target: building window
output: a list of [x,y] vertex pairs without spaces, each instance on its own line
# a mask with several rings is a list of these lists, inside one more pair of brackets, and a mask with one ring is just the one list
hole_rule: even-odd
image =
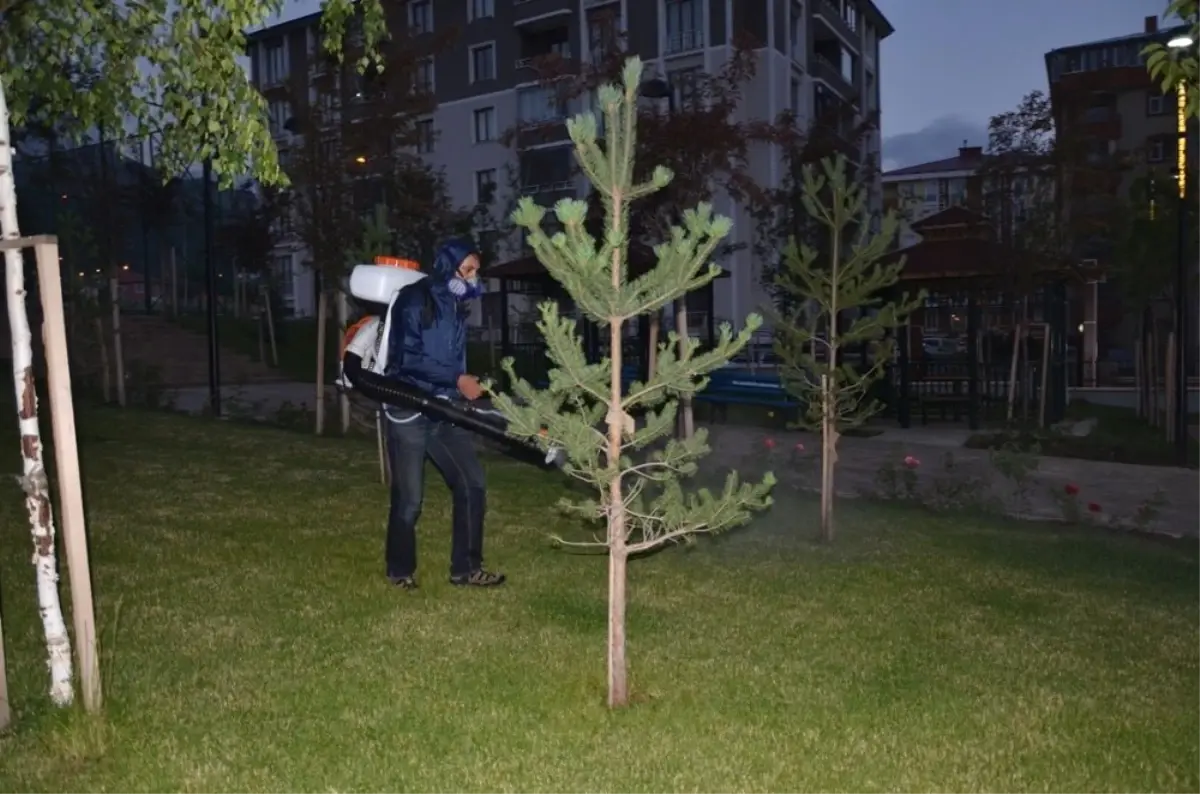
[[267,86],[275,85],[284,81],[288,77],[287,68],[286,50],[282,40],[265,46],[263,50],[262,67],[262,85]]
[[671,71],[668,75],[668,82],[672,91],[672,100],[676,109],[698,109],[702,99],[701,85],[702,67],[696,67],[687,69]]
[[1150,90],[1147,96],[1146,111],[1147,115],[1152,116],[1163,115],[1167,113],[1169,106],[1166,96],[1155,90]]
[[1166,146],[1163,139],[1159,138],[1149,142],[1147,150],[1147,161],[1151,163],[1160,163],[1164,161],[1166,157]]
[[436,136],[434,129],[434,122],[430,119],[426,119],[418,122],[416,126],[417,149],[418,153],[425,154],[434,153]]
[[491,142],[496,140],[496,132],[495,111],[495,107],[479,108],[474,111],[474,142],[478,143]]
[[852,32],[857,30],[858,24],[858,8],[852,0],[843,0],[842,7],[842,18],[846,25]]
[[618,48],[622,26],[622,20],[620,14],[614,9],[619,9],[620,5],[610,5],[588,15],[588,41],[590,58],[592,63],[602,63]]
[[803,85],[801,80],[793,77],[790,81],[789,92],[790,90],[790,107],[793,113],[798,116],[803,115]]
[[554,86],[536,86],[518,90],[517,96],[518,104],[518,121],[522,124],[544,124],[563,120],[566,116],[565,103]]
[[271,265],[275,278],[279,296],[283,304],[289,309],[294,307],[295,295],[295,274],[293,269],[292,256],[291,254],[273,256]]
[[285,125],[292,116],[290,103],[285,100],[273,100],[268,103],[268,115],[269,129],[273,137],[278,137],[283,135],[286,131]]
[[494,17],[494,0],[468,0],[469,19],[472,21],[479,19]]
[[492,42],[471,47],[469,52],[470,62],[470,82],[473,83],[495,79],[496,74],[495,55],[495,46]]
[[408,19],[411,32],[415,35],[433,32],[433,23],[432,0],[410,0],[408,7]]
[[497,181],[497,171],[493,168],[480,170],[475,172],[475,204],[487,204],[491,202],[494,197]]
[[677,53],[698,49],[704,46],[701,19],[702,5],[699,0],[665,0],[666,38],[666,53]]
[[425,58],[417,62],[414,83],[414,90],[420,94],[432,94],[435,90],[435,63],[433,58]]

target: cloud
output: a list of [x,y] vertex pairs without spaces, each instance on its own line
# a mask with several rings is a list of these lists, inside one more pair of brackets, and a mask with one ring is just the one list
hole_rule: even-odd
[[987,128],[985,123],[976,123],[954,116],[946,116],[936,119],[919,131],[885,137],[882,143],[882,158],[884,170],[890,170],[953,157],[965,140],[969,146],[987,146]]

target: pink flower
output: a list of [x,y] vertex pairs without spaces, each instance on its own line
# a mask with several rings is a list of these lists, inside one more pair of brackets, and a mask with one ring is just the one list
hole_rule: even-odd
[[794,448],[796,452],[804,452],[805,448],[802,442],[797,442]]
[[1101,505],[1095,502],[1088,502],[1087,507],[1088,511],[1094,513],[1098,513],[1102,511]]
[[776,443],[773,438],[768,437],[764,439],[763,443],[766,448],[771,449],[775,447]]
[[920,467],[920,460],[910,454],[903,459],[903,464],[906,468],[913,469]]
[[1067,483],[1064,487],[1065,493],[1069,496],[1074,496],[1078,494],[1080,489],[1078,485],[1074,483]]

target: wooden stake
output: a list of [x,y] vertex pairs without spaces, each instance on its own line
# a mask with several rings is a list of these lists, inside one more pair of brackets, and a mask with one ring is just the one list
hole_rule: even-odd
[[45,349],[63,542],[66,548],[74,630],[84,708],[91,713],[97,712],[102,706],[101,681],[86,530],[62,295],[58,244],[54,241],[34,244],[43,314]]
[[317,336],[315,431],[317,435],[323,435],[325,414],[325,360],[327,313],[327,293],[323,288],[318,297]]
[[176,248],[173,245],[170,249],[169,265],[170,271],[170,304],[172,316],[177,316],[179,309],[179,299]]
[[[336,295],[336,318],[339,331],[337,339],[337,345],[341,343],[349,323],[349,305],[346,293],[339,289]],[[349,434],[351,423],[351,406],[349,396],[347,392],[339,390],[338,399],[341,433],[345,435]]]
[[[681,298],[676,301],[675,311],[676,315],[676,330],[679,338],[678,343],[679,348],[678,357],[682,361],[686,347],[690,339],[687,315],[686,298]],[[694,424],[693,403],[690,395],[683,395],[680,401],[681,437],[686,440],[691,438],[694,434]]]
[[272,355],[271,361],[273,366],[278,367],[279,363],[277,344],[269,291],[265,285],[261,287],[263,301],[265,308],[265,314],[267,325],[268,336]]
[[0,618],[0,732],[4,732],[10,727],[12,720],[12,714],[8,689],[5,648],[3,634],[2,618]]
[[123,364],[123,349],[121,334],[119,296],[119,283],[116,277],[110,279],[111,316],[112,320],[113,345],[115,369],[114,376],[118,406],[126,407],[125,374]]
[[1007,421],[1011,422],[1013,418],[1016,398],[1016,381],[1018,369],[1018,363],[1023,333],[1023,323],[1019,323],[1014,330],[1014,338],[1012,355],[1010,364],[1008,390],[1007,411]]
[[94,320],[96,330],[99,349],[102,383],[102,396],[105,403],[111,402],[111,374],[110,365],[105,338],[106,335],[101,317],[97,315]]
[[821,375],[822,425],[821,489],[820,502],[820,528],[822,540],[830,543],[833,538],[832,511],[833,511],[835,450],[836,441],[834,434],[830,380],[828,374]]
[[1050,336],[1051,332],[1049,324],[1044,324],[1043,328],[1041,372],[1038,413],[1038,427],[1045,427],[1046,419],[1048,376],[1050,349]]
[[1167,442],[1173,442],[1179,430],[1176,426],[1175,381],[1176,338],[1173,331],[1167,334],[1164,368],[1164,422]]

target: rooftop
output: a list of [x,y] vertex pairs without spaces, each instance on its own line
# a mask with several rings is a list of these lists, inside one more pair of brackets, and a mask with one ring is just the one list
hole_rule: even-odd
[[985,157],[982,147],[970,147],[965,145],[959,148],[957,156],[945,159],[918,164],[885,172],[881,177],[886,181],[893,179],[931,174],[966,171],[975,171],[983,165]]

